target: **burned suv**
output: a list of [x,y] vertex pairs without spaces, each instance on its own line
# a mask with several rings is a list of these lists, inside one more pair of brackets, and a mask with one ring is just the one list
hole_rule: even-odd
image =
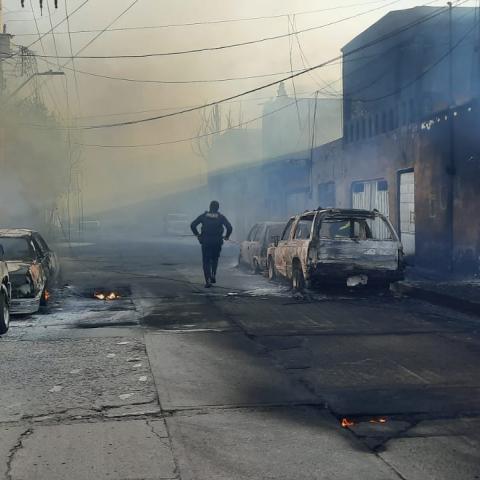
[[371,211],[355,209],[320,209],[300,214],[290,218],[281,237],[268,250],[268,275],[271,280],[278,275],[291,281],[293,288],[300,291],[316,282],[346,282],[348,286],[371,283],[389,283],[403,278],[403,249],[397,234],[389,220],[376,210]]

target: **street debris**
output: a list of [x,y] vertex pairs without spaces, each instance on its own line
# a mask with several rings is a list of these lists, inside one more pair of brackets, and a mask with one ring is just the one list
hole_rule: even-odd
[[117,354],[111,353],[110,353],[105,356],[108,358],[114,358],[116,355]]
[[128,394],[120,394],[119,397],[120,399],[125,400],[133,396],[135,394],[131,393],[126,393]]
[[148,377],[146,376],[141,376],[140,378],[139,376],[139,381],[144,382],[146,382]]
[[55,386],[48,391],[51,393],[57,393],[63,390],[63,386]]

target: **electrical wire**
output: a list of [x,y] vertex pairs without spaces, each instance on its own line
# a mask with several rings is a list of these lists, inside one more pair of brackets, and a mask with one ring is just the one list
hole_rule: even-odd
[[[338,61],[344,58],[355,54],[370,47],[395,36],[448,11],[448,7],[437,10],[433,13],[420,18],[402,27],[371,41],[331,59],[303,70],[299,72],[263,85],[214,101],[208,103],[202,106],[187,108],[178,111],[146,118],[121,122],[80,127],[81,130],[92,130],[96,129],[120,127],[150,122],[181,115],[236,99],[267,88],[300,76],[311,71],[324,67],[335,61]],[[460,5],[469,0],[462,0],[456,4]]]
[[[111,59],[132,59],[173,56],[197,53],[217,51],[250,45],[276,40],[324,28],[366,15],[400,2],[402,0],[393,0],[386,4],[354,15],[329,22],[325,24],[309,27],[298,31],[294,33],[290,32],[288,33],[241,42],[223,45],[185,50],[165,52],[140,54],[110,55],[86,55],[82,56],[76,55],[76,59],[94,59],[98,60]],[[42,55],[36,54],[36,56],[43,58],[53,58],[49,55]],[[69,59],[69,56],[63,56],[62,59]],[[434,0],[434,3],[439,0]],[[106,29],[101,32],[104,33]]]
[[[183,23],[146,26],[120,27],[108,29],[107,32],[131,31],[173,28],[184,27],[208,25],[230,23],[234,23],[250,21],[267,20],[285,17],[289,15],[296,15],[296,16],[313,14],[368,5],[381,3],[386,0],[375,0],[370,2],[363,2],[327,8],[304,11],[284,13],[282,14],[240,18],[214,20]],[[70,34],[97,33],[102,30],[94,29],[85,29],[83,30],[79,30],[71,31]],[[17,36],[31,36],[31,33],[16,33]],[[69,32],[57,32],[57,34],[65,35]]]

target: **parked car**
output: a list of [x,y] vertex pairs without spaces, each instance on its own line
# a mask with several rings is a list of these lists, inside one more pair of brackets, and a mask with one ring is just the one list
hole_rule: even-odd
[[25,229],[0,229],[0,243],[3,247],[4,253],[4,259],[8,268],[11,286],[11,314],[28,314],[37,312],[42,304],[46,304],[49,296],[49,288],[56,282],[59,272],[59,263],[56,255],[50,248],[38,232]]
[[267,264],[269,278],[274,279],[277,275],[289,279],[294,289],[301,291],[315,282],[345,282],[350,286],[376,282],[388,283],[402,279],[404,274],[403,249],[397,233],[389,220],[376,210],[371,211],[356,209],[320,209],[300,214],[290,218],[281,236],[268,250]]
[[285,227],[285,222],[262,222],[254,225],[250,231],[245,241],[241,242],[239,260],[239,265],[243,266],[247,266],[252,269],[256,274],[266,270],[267,264],[267,251],[269,244],[273,242],[273,237],[279,237]]
[[4,253],[2,245],[0,245],[0,335],[4,334],[8,331],[10,322],[11,287],[9,277],[8,267],[4,260]]

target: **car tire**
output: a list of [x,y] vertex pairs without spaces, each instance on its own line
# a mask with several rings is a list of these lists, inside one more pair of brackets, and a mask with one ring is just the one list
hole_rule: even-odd
[[295,292],[299,292],[301,293],[305,290],[306,286],[306,284],[302,268],[299,262],[295,262],[293,266],[292,277],[292,288]]
[[0,292],[0,335],[7,333],[9,328],[10,320],[10,313],[7,296],[4,292]]
[[272,281],[276,280],[277,275],[276,272],[275,265],[274,261],[272,257],[269,257],[268,260],[267,264],[268,274],[268,278],[271,282]]

